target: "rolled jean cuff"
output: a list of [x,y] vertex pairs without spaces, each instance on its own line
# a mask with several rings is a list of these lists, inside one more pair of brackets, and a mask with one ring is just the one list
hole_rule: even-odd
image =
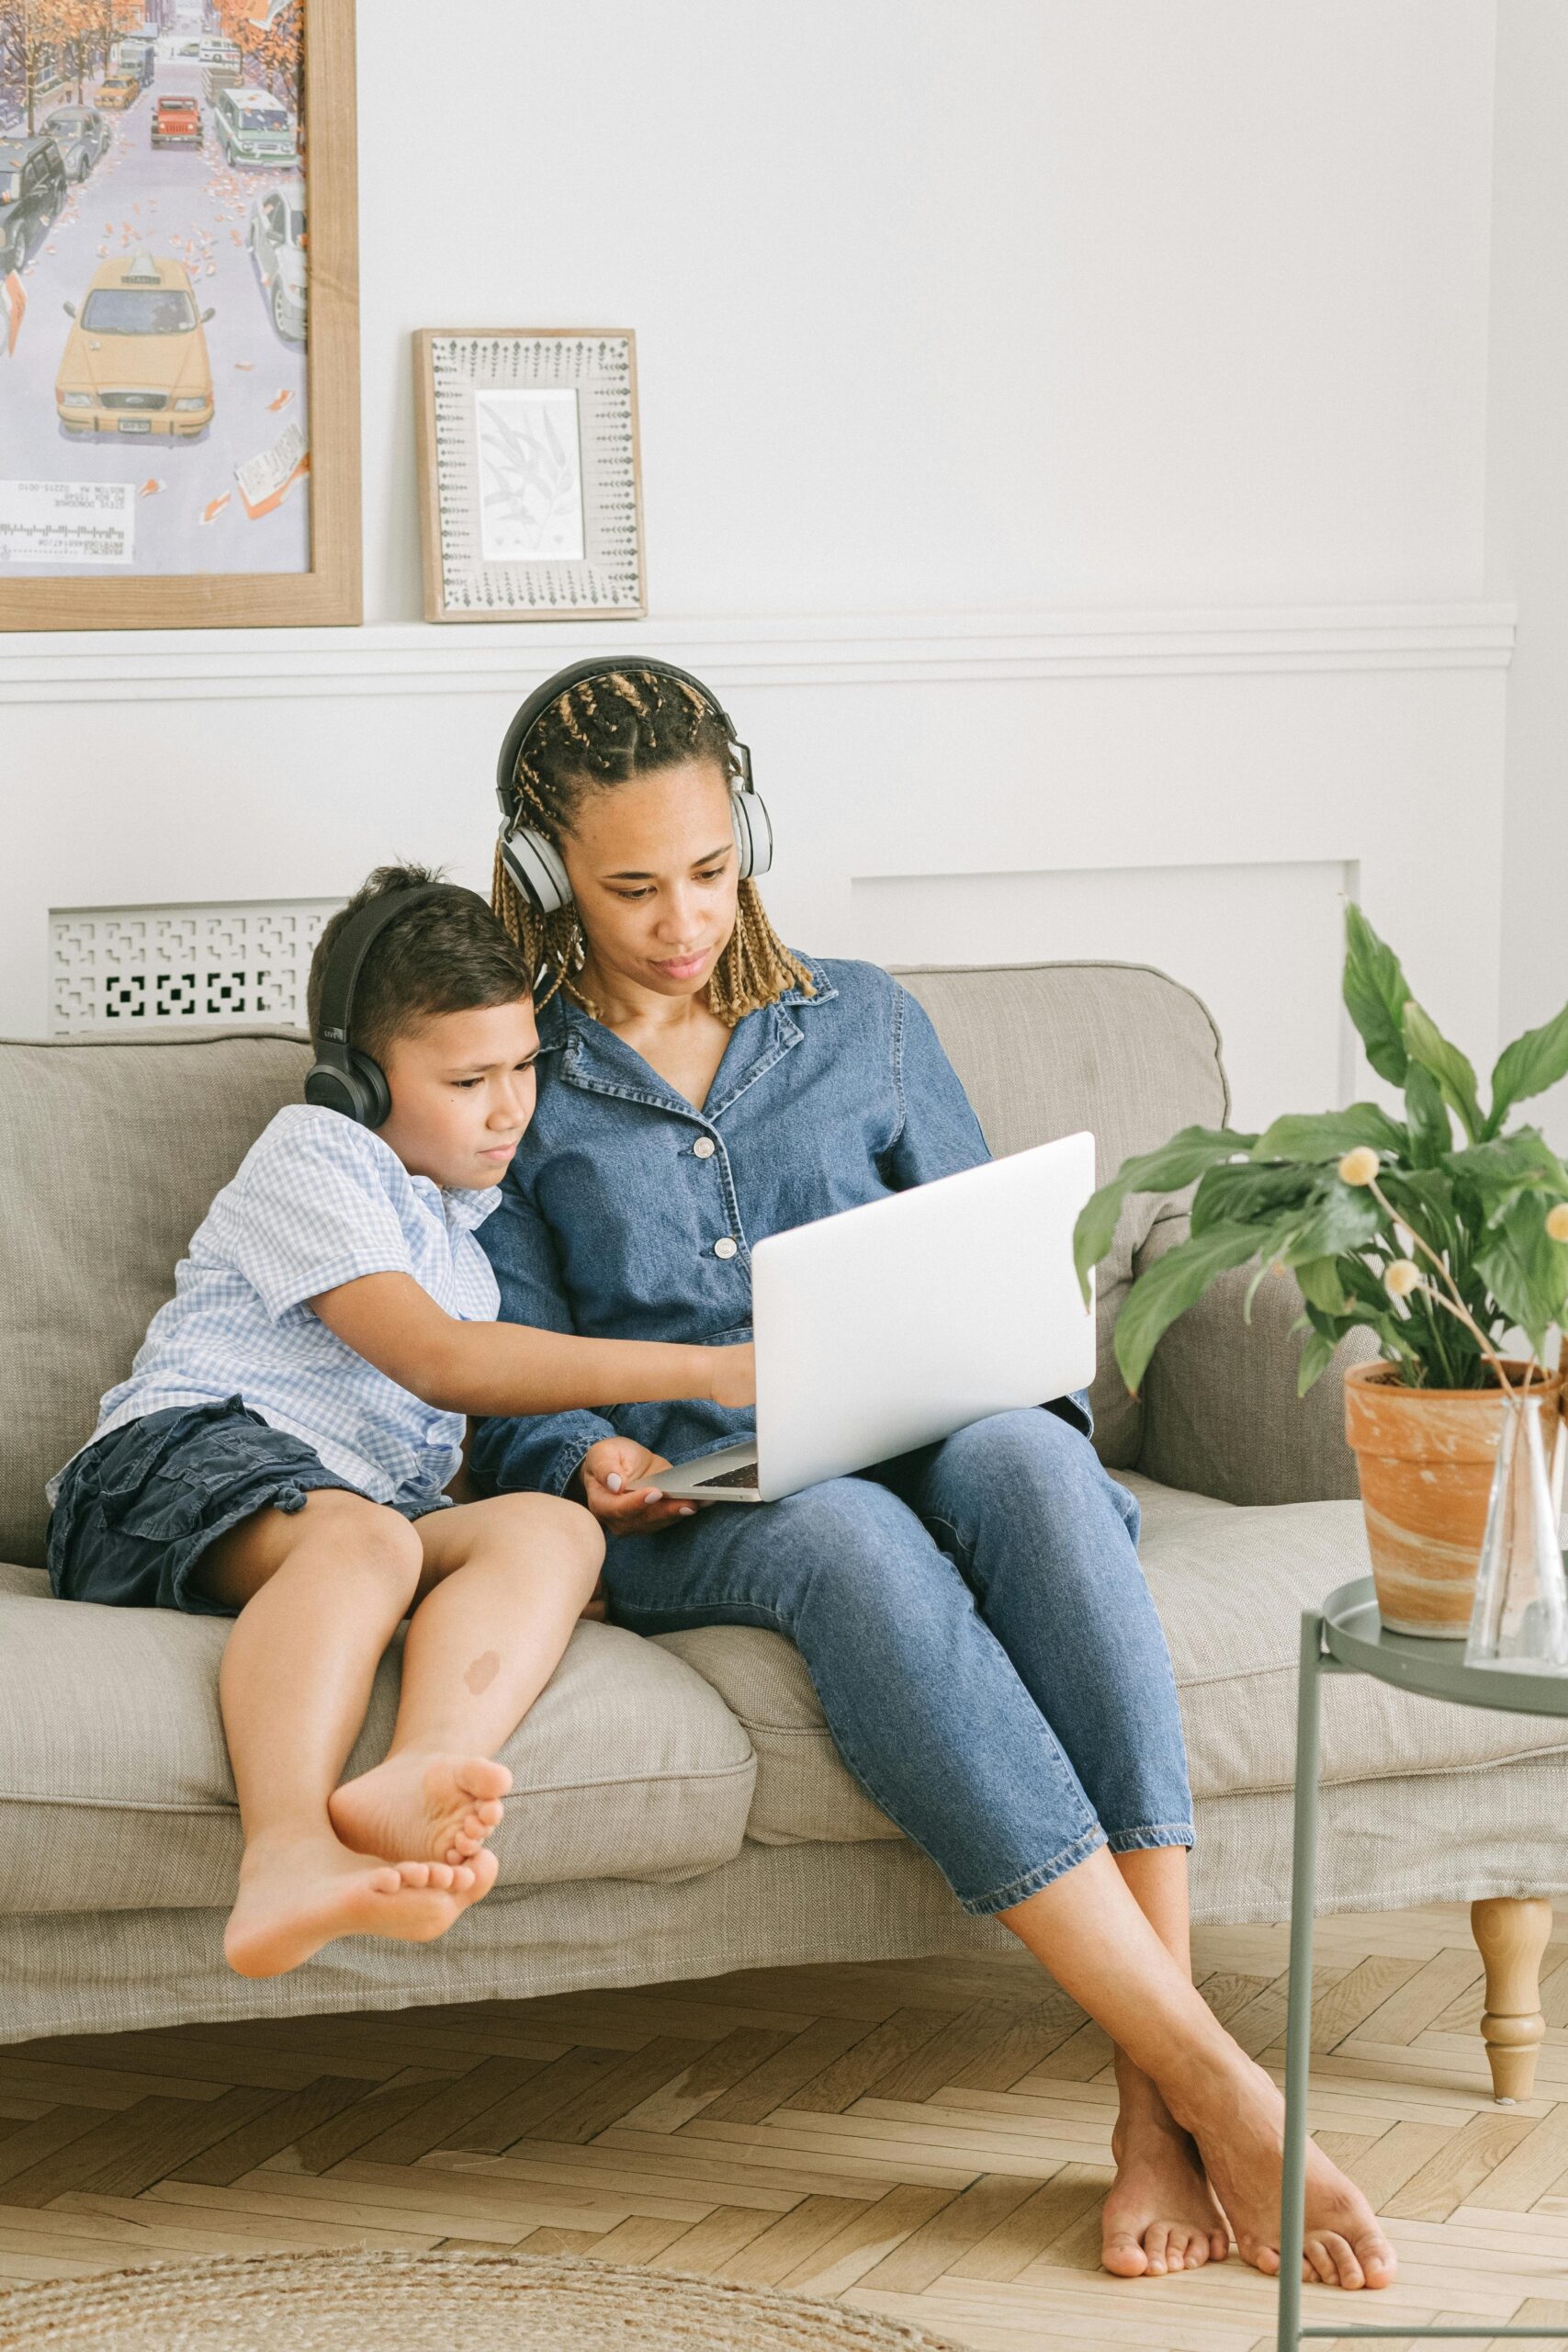
[[983,1897],[958,1897],[962,1909],[973,1917],[986,1917],[1020,1904],[1081,1863],[1108,1841],[1097,1822],[1052,1859],[1027,1874]]
[[1189,1821],[1183,1823],[1154,1825],[1110,1833],[1107,1838],[1108,1849],[1114,1854],[1161,1848],[1190,1848],[1196,1843],[1193,1825]]

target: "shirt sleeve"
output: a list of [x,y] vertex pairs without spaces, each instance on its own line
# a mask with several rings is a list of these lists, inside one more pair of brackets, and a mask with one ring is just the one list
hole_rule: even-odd
[[[894,1031],[895,1083],[902,1108],[902,1124],[884,1161],[884,1174],[895,1189],[905,1189],[981,1164],[991,1157],[977,1118],[922,1005],[902,987],[897,989]],[[1045,1408],[1089,1437],[1092,1435],[1093,1417],[1088,1390],[1078,1390],[1052,1400]]]
[[[543,1416],[481,1419],[476,1422],[469,1457],[470,1472],[487,1492],[530,1490],[563,1495],[591,1446],[617,1433],[612,1422],[593,1411],[581,1408]],[[576,1327],[561,1280],[555,1243],[543,1217],[514,1180],[504,1181],[501,1204],[479,1229],[478,1238],[494,1270],[500,1293],[500,1319],[518,1325],[571,1335]]]
[[327,1112],[331,1129],[307,1117],[276,1123],[260,1137],[235,1182],[231,1209],[214,1238],[226,1260],[250,1283],[273,1322],[307,1299],[354,1280],[383,1272],[412,1272],[410,1250],[394,1204],[375,1161],[379,1147],[351,1123]]
[[900,1123],[881,1165],[884,1177],[895,1190],[903,1190],[985,1163],[991,1156],[977,1117],[922,1005],[908,991],[895,983],[893,1015],[893,1075]]

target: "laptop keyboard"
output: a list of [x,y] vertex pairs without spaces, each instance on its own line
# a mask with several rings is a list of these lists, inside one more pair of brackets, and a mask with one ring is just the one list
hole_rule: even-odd
[[752,1463],[694,1483],[698,1488],[728,1488],[743,1490],[755,1490],[759,1484],[757,1464]]

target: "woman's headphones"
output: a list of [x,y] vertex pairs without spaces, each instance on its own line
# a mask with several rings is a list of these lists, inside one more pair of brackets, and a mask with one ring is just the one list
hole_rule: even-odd
[[333,943],[322,976],[317,1033],[312,1040],[316,1057],[305,1079],[305,1102],[337,1112],[371,1129],[379,1128],[390,1114],[391,1099],[384,1071],[375,1057],[350,1044],[354,992],[370,949],[389,922],[423,902],[449,894],[476,899],[479,895],[450,884],[434,884],[386,893],[368,901],[344,925]]
[[540,918],[571,905],[571,887],[558,850],[542,832],[524,823],[522,800],[515,781],[517,764],[536,723],[560,695],[581,681],[606,677],[620,670],[649,672],[693,688],[722,727],[736,754],[739,775],[729,794],[739,880],[751,878],[769,871],[773,859],[773,831],[764,803],[752,787],[750,756],[716,695],[696,678],[671,664],[638,655],[622,661],[589,660],[562,670],[541,684],[519,708],[509,727],[498,759],[496,789],[502,818],[500,845],[502,866],[526,902]]

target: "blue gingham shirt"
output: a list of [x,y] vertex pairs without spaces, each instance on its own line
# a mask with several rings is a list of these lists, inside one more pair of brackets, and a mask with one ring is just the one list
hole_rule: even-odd
[[437,1508],[461,1458],[465,1417],[437,1410],[382,1374],[332,1332],[304,1301],[349,1282],[385,1271],[410,1274],[449,1316],[469,1321],[495,1320],[500,1304],[496,1279],[474,1233],[500,1201],[500,1191],[444,1190],[429,1178],[411,1174],[377,1134],[326,1108],[299,1104],[279,1111],[215,1199],[176,1271],[175,1296],[156,1313],[127,1379],[103,1396],[95,1439],[154,1411],[241,1397],[270,1425],[304,1440],[328,1468],[378,1501]]

